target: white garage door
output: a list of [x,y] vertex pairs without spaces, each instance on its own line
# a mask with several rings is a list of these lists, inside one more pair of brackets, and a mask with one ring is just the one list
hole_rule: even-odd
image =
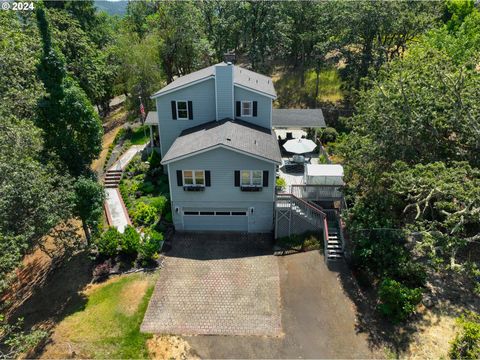
[[229,231],[248,232],[248,222],[247,209],[185,209],[183,212],[183,228],[187,231]]

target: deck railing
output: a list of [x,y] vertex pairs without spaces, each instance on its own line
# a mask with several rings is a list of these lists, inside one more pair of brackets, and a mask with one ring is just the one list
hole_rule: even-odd
[[324,246],[325,252],[327,248],[328,238],[328,231],[327,214],[321,210],[314,206],[290,193],[286,193],[277,195],[276,200],[276,210],[289,210],[294,213],[298,216],[305,218],[309,223],[313,225],[318,229],[322,229],[323,234]]
[[343,196],[342,190],[343,186],[337,185],[290,185],[290,190],[291,194],[301,199],[314,200],[342,200]]

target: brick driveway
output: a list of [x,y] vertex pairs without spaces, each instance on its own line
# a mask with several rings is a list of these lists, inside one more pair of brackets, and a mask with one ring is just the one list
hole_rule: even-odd
[[270,254],[269,237],[233,234],[176,234],[173,243],[173,247],[167,254],[164,268],[160,271],[160,275],[140,329],[145,332],[190,335],[208,334],[213,335],[256,335],[277,336],[281,334],[281,325],[279,271],[277,258]]

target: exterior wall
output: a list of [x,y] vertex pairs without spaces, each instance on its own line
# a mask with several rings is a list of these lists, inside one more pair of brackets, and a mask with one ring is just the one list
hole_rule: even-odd
[[217,115],[216,119],[221,120],[227,118],[234,119],[233,104],[233,65],[217,65],[215,68],[216,94],[217,111]]
[[238,118],[247,122],[270,129],[271,129],[272,99],[266,96],[235,86],[234,89],[234,101],[257,101],[257,117],[241,117],[235,116]]
[[[161,148],[161,155],[164,156],[175,140],[183,130],[199,125],[206,122],[214,121],[216,117],[215,104],[215,79],[210,79],[156,98],[156,103],[159,125],[159,129]],[[193,120],[172,120],[171,101],[177,101],[179,100],[192,101],[193,115]]]
[[[249,214],[248,227],[250,232],[270,232],[273,228],[273,213],[275,182],[275,164],[251,157],[229,150],[220,148],[206,152],[169,164],[169,177],[172,206],[173,221],[177,230],[183,230],[181,208],[212,208],[247,209],[254,208],[254,214]],[[244,192],[234,185],[234,170],[269,170],[269,185],[258,192]],[[202,191],[196,192],[184,191],[182,186],[177,186],[176,170],[209,170],[211,174],[211,186]],[[178,207],[180,212],[175,212]]]

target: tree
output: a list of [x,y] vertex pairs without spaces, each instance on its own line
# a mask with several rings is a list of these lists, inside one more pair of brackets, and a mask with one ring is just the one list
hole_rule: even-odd
[[0,259],[0,292],[7,285],[12,271],[27,252],[40,242],[42,236],[46,234],[61,221],[68,219],[71,215],[72,194],[71,189],[71,179],[63,175],[50,163],[43,163],[41,155],[42,143],[40,131],[29,120],[20,120],[7,113],[0,105],[0,194]]
[[385,175],[391,183],[390,191],[399,197],[403,204],[403,214],[407,217],[405,222],[409,223],[411,227],[422,232],[423,236],[423,248],[427,248],[434,255],[447,256],[450,260],[451,267],[456,264],[456,255],[458,250],[469,244],[480,240],[480,170],[473,168],[465,162],[455,162],[448,166],[442,162],[438,162],[426,165],[420,164],[411,167],[402,162],[396,162],[391,172]]
[[153,14],[147,17],[147,21],[151,28],[156,29],[150,32],[157,38],[162,67],[168,83],[172,82],[174,77],[188,74],[209,64],[209,62],[212,52],[210,45],[203,32],[203,27],[201,13],[195,4],[190,1],[174,2],[176,1],[165,1],[160,4],[157,11]]
[[348,84],[355,89],[360,89],[361,79],[367,77],[371,71],[375,72],[379,70],[382,64],[402,54],[406,49],[408,43],[427,30],[435,25],[435,21],[441,16],[442,4],[437,2],[425,2],[411,1],[393,2],[361,1],[355,2],[345,1],[335,3],[334,15],[332,22],[335,27],[340,51],[344,58],[346,65],[342,73]]
[[103,203],[105,198],[105,194],[102,186],[92,174],[90,177],[83,176],[77,179],[74,185],[75,197],[75,213],[82,221],[83,227],[88,243],[90,243],[92,229],[96,233],[98,230],[98,224],[103,212]]
[[39,101],[37,123],[44,131],[45,143],[47,149],[55,152],[69,170],[73,176],[79,176],[87,170],[91,163],[100,153],[102,137],[102,127],[99,119],[85,93],[66,72],[64,59],[52,43],[49,25],[43,8],[37,7],[37,14],[38,24],[42,39],[43,51],[40,63],[38,67],[38,75],[44,84],[47,94]]

